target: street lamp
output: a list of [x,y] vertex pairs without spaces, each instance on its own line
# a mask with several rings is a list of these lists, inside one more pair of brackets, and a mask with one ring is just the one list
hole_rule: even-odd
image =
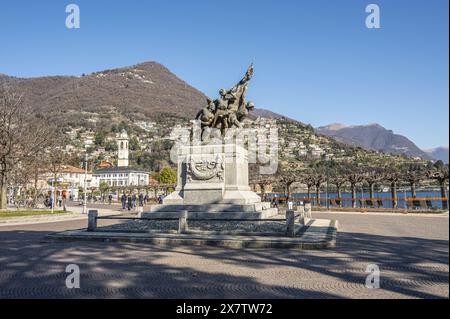
[[53,215],[54,211],[55,195],[55,177],[54,175],[52,181],[51,186],[52,184],[51,193],[51,212]]
[[87,168],[88,162],[87,164],[88,158],[87,150],[86,148],[85,155],[85,168],[84,185],[84,193],[83,204],[83,208],[82,212],[83,214],[87,214],[87,177]]
[[325,155],[326,169],[326,206],[328,212],[330,210],[329,193],[329,169],[330,161],[330,157],[327,153],[327,155]]

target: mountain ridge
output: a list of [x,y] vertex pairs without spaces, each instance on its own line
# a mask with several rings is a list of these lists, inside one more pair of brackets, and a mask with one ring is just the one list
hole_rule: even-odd
[[[206,105],[206,95],[178,77],[162,64],[154,61],[149,61],[128,66],[94,72],[88,75],[74,76],[64,76],[58,75],[24,78],[5,75],[0,72],[0,82],[12,85],[26,92],[28,99],[34,106],[39,105],[43,113],[62,104],[68,105],[69,109],[77,105],[76,110],[91,111],[99,106],[110,106],[127,113],[137,112],[151,119],[158,115],[168,114],[172,116],[179,116],[189,118],[193,118],[201,108]],[[284,116],[262,108],[256,108],[251,114],[252,118],[260,116],[271,118],[288,118]]]
[[445,163],[449,163],[449,147],[447,146],[441,146],[437,147],[428,149],[424,149],[424,153],[425,152],[435,159],[443,161]]
[[419,157],[423,159],[430,160],[434,158],[421,149],[413,142],[403,135],[397,134],[392,130],[388,129],[377,123],[372,123],[364,125],[346,125],[338,123],[332,123],[332,124],[316,128],[317,133],[336,138],[338,140],[347,144],[360,147],[371,150],[376,150],[391,154],[399,155],[403,154],[412,157]]

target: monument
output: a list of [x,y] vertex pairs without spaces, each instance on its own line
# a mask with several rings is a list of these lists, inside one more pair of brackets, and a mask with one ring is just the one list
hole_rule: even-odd
[[196,115],[196,120],[200,121],[201,131],[201,143],[194,145],[183,146],[178,149],[177,157],[178,167],[176,190],[163,199],[163,204],[151,206],[151,212],[142,214],[162,215],[175,214],[187,210],[190,218],[215,218],[265,218],[277,214],[277,208],[271,208],[270,203],[262,202],[260,197],[250,189],[248,179],[248,152],[243,146],[233,142],[226,142],[225,135],[229,129],[240,130],[243,125],[243,121],[254,107],[254,103],[246,101],[246,94],[249,82],[253,75],[253,66],[251,65],[244,76],[235,86],[228,90],[221,89],[219,98],[215,100],[207,99],[207,105]]

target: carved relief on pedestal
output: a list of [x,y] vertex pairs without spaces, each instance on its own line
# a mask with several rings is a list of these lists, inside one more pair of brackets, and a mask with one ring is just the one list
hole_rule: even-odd
[[223,159],[220,155],[213,159],[197,158],[193,156],[189,156],[187,160],[187,179],[190,181],[207,181],[216,180],[223,181],[224,177],[224,166]]

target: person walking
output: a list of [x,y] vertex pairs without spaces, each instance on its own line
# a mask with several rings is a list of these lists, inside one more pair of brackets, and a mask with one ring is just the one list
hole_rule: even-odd
[[53,195],[50,195],[49,198],[49,208],[53,208],[54,202],[54,200]]
[[131,195],[128,195],[127,202],[128,205],[127,206],[128,211],[129,211],[133,208],[133,204],[132,197]]
[[276,193],[273,199],[273,207],[278,209],[279,207],[279,202],[277,194]]
[[132,197],[132,207],[133,209],[136,208],[137,198],[136,194],[133,194]]
[[126,209],[127,199],[127,197],[125,193],[123,193],[121,197],[122,208],[123,210]]
[[112,203],[112,198],[113,198],[112,194],[109,194],[108,198],[108,202],[110,206]]
[[141,192],[139,195],[139,206],[142,207],[144,206],[144,196]]
[[67,194],[68,193],[64,192],[62,194],[62,201],[63,211],[67,211]]
[[62,207],[62,197],[60,193],[58,196],[58,207]]

